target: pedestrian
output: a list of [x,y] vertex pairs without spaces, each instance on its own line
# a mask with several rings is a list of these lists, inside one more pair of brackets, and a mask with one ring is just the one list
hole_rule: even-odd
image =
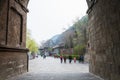
[[66,56],[64,56],[64,63],[66,63]]
[[76,57],[74,57],[74,63],[76,63]]
[[81,56],[80,54],[78,61],[79,59],[79,64],[81,61]]
[[63,62],[63,58],[61,54],[60,59],[61,64]]
[[45,53],[43,56],[43,59],[47,58],[46,57]]
[[81,59],[82,63],[84,63],[84,56],[82,54]]
[[72,61],[72,57],[73,56],[69,55],[69,63],[73,62]]

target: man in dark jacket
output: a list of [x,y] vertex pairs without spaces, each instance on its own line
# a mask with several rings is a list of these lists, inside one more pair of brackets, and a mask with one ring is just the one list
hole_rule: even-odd
[[72,61],[72,56],[70,54],[68,58],[69,58],[69,63],[73,62]]

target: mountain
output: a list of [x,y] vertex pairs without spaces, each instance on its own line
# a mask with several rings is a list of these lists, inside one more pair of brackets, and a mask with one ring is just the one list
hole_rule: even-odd
[[46,47],[53,47],[57,45],[63,44],[63,45],[67,47],[65,48],[73,48],[73,44],[74,46],[80,44],[85,44],[87,41],[88,34],[86,30],[87,30],[88,16],[86,15],[84,16],[79,20],[72,25],[74,26],[70,26],[70,28],[63,32],[64,33],[58,34],[54,36],[50,39],[45,42],[44,45]]
[[53,47],[57,45],[59,45],[63,43],[64,45],[67,41],[68,42],[70,36],[73,37],[75,30],[74,32],[74,27],[72,26],[64,32],[60,34],[58,34],[54,36],[50,39],[45,42],[44,45],[44,46],[49,47]]

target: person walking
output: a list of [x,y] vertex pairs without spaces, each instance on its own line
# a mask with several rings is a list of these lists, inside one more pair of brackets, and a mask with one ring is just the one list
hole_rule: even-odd
[[63,62],[63,58],[61,54],[60,59],[61,64]]
[[76,57],[74,57],[74,63],[76,63]]
[[82,63],[84,63],[84,56],[82,54],[81,59]]
[[79,55],[79,64],[81,61],[81,55]]
[[64,56],[64,63],[66,63],[66,56]]
[[47,58],[46,57],[45,53],[43,56],[43,59]]
[[72,57],[73,56],[69,55],[69,63],[73,62],[72,61]]

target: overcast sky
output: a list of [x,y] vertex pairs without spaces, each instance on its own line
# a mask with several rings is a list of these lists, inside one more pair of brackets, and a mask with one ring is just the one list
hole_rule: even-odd
[[65,28],[66,29],[70,27],[69,26],[73,24],[73,23],[76,19],[77,18],[79,17],[80,18],[86,14],[87,7],[86,0],[30,0],[28,7],[29,11],[27,21],[27,28],[31,30],[32,37],[36,40],[39,45],[41,41],[44,40],[50,39],[51,37],[57,34],[59,34],[63,32]]

